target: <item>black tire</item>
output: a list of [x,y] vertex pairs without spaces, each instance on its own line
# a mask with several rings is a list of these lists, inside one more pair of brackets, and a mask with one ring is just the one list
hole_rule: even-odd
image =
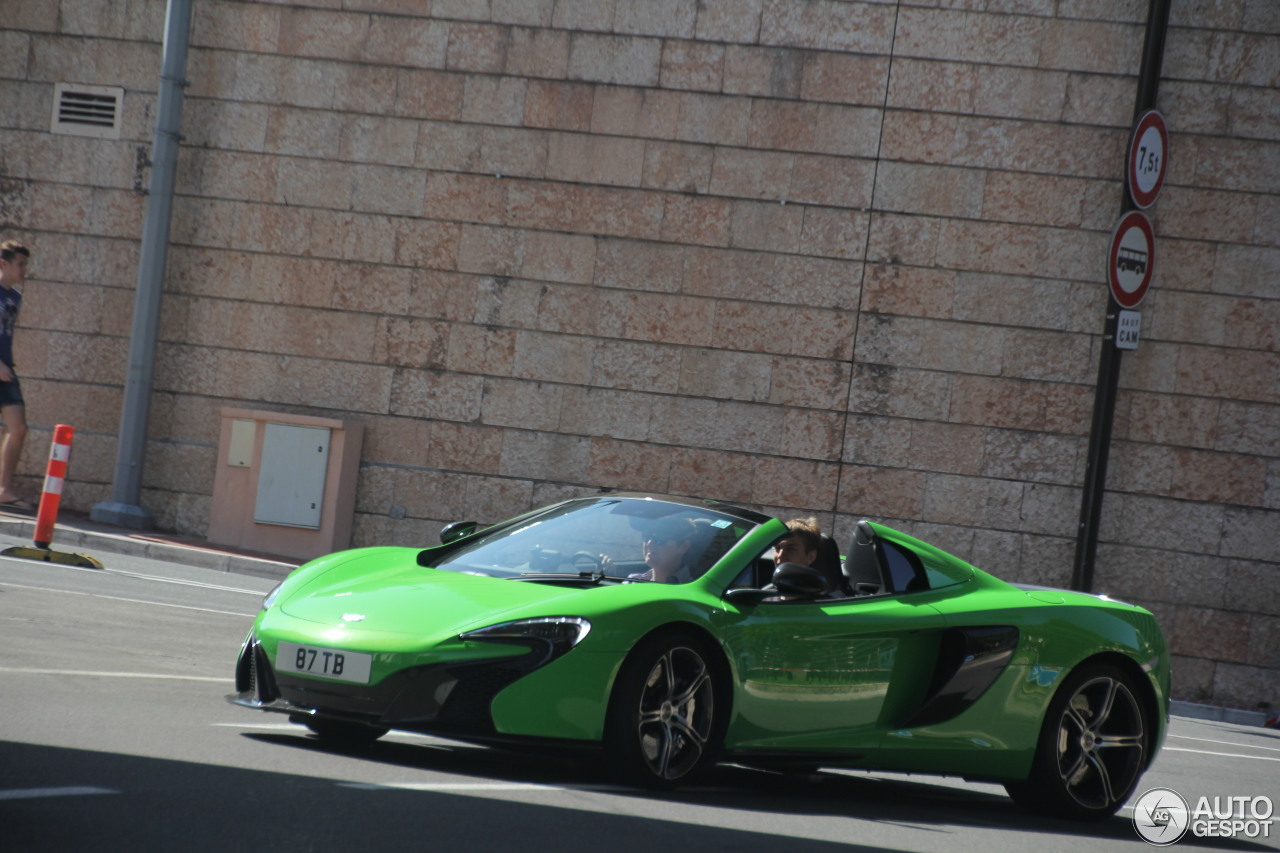
[[605,733],[605,756],[610,772],[624,782],[650,788],[669,789],[690,780],[716,759],[723,736],[723,719],[728,697],[716,650],[700,638],[683,632],[652,637],[637,646],[622,667],[611,698]]
[[336,745],[349,746],[363,746],[371,744],[387,733],[390,729],[330,719],[316,718],[317,719],[294,720],[304,725],[322,741]]
[[1130,797],[1146,767],[1152,732],[1150,716],[1132,676],[1114,665],[1089,665],[1070,674],[1052,699],[1040,735],[1031,773],[1025,782],[1005,784],[1009,795],[1020,805],[1037,812],[1080,820],[1100,820],[1112,816]]

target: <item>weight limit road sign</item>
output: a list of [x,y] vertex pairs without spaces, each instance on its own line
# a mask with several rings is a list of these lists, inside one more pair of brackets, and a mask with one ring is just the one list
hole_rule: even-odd
[[1167,128],[1162,113],[1151,109],[1142,115],[1136,124],[1131,138],[1127,168],[1127,181],[1131,197],[1136,208],[1145,210],[1154,204],[1159,194],[1165,177],[1167,164],[1168,140]]

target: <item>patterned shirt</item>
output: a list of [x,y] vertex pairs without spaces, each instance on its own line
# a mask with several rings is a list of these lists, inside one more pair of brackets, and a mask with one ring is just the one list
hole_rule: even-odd
[[11,368],[13,367],[13,336],[22,299],[22,293],[16,289],[0,287],[0,361]]

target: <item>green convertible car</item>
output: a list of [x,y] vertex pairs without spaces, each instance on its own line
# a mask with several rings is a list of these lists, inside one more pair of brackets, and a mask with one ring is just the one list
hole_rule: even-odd
[[781,520],[726,504],[608,493],[564,502],[485,528],[465,521],[446,526],[436,548],[372,547],[333,554],[302,565],[268,595],[238,657],[232,703],[286,714],[321,738],[359,744],[398,728],[475,742],[590,748],[628,783],[671,788],[716,761],[771,768],[846,767],[952,775],[1003,783],[1015,801],[1037,810],[1083,819],[1109,817],[1128,799],[1162,743],[1167,724],[1170,668],[1162,633],[1148,610],[1104,597],[1007,583],[910,536],[868,521],[858,522],[845,556],[827,539],[811,564],[774,562],[775,546],[792,535]]

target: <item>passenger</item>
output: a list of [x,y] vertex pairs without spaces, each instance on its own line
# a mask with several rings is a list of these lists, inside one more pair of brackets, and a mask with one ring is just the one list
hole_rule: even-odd
[[630,575],[631,579],[670,583],[684,583],[693,579],[691,569],[686,560],[697,534],[697,529],[691,520],[683,518],[661,520],[648,532],[642,543],[644,561],[648,567],[647,571]]

